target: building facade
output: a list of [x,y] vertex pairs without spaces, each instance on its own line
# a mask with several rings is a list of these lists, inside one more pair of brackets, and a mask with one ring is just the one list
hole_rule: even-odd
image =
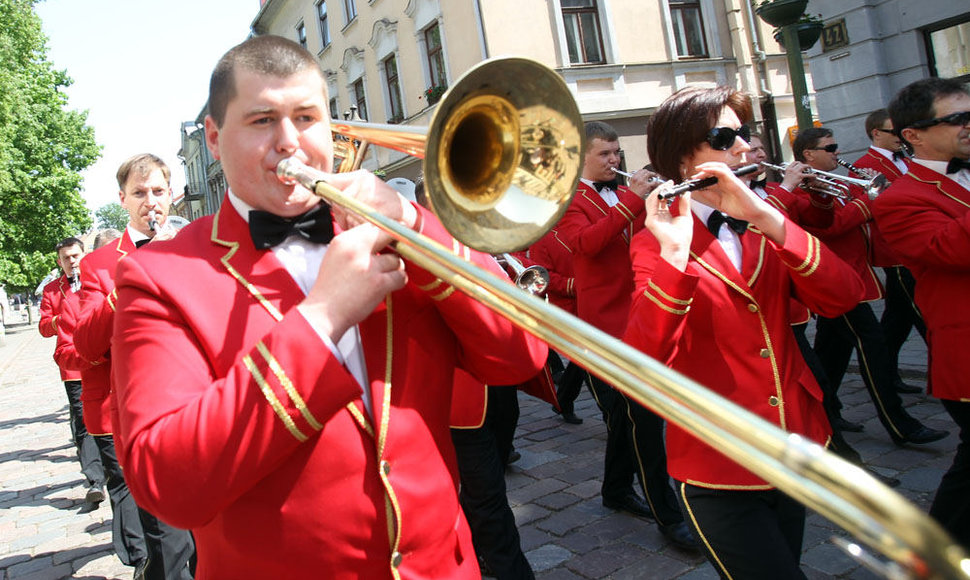
[[823,18],[827,28],[820,43],[807,53],[817,94],[815,114],[824,125],[834,130],[844,156],[849,162],[855,159],[870,145],[864,129],[864,118],[872,111],[885,107],[899,90],[913,81],[932,76],[959,78],[970,83],[970,3],[943,0],[810,0],[808,12],[817,13]]
[[[564,78],[585,120],[604,120],[619,130],[627,167],[638,168],[646,163],[645,123],[652,111],[667,97],[684,86],[728,84],[755,96],[757,121],[767,120],[769,139],[795,123],[785,55],[768,28],[754,14],[750,0],[550,0],[542,3],[504,0],[264,0],[252,25],[255,34],[275,34],[296,40],[317,56],[325,72],[333,117],[347,115],[353,106],[366,121],[429,126],[436,100],[461,74],[488,57],[517,56],[532,58],[556,70]],[[389,150],[372,148],[363,167],[384,170],[389,177],[420,178],[420,161]]]

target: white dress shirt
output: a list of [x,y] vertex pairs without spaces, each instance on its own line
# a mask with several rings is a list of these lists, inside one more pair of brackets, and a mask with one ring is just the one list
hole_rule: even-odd
[[[329,245],[313,243],[298,235],[293,235],[288,237],[280,244],[272,248],[274,254],[301,289],[306,296],[318,277],[320,265]],[[365,409],[370,410],[370,401],[369,384],[358,325],[356,325],[346,331],[335,345],[327,334],[311,322],[311,326],[333,354],[348,370],[361,386]],[[234,195],[230,189],[228,196],[230,203],[240,216],[249,223],[249,211],[255,209]]]
[[[718,242],[735,268],[740,274],[742,265],[742,248],[740,236],[723,222],[716,237]],[[692,198],[690,202],[692,211],[702,223],[706,225],[708,219],[713,212],[717,210]]]

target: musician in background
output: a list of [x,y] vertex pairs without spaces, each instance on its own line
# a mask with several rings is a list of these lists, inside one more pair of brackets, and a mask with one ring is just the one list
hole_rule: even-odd
[[970,315],[966,303],[970,288],[970,94],[962,83],[952,79],[928,78],[911,84],[900,91],[889,104],[888,110],[897,133],[910,145],[914,153],[908,172],[875,200],[873,209],[883,234],[892,250],[913,274],[916,281],[916,302],[925,318],[930,355],[929,392],[940,400],[959,428],[960,441],[951,467],[943,477],[929,512],[965,547],[970,546],[970,399],[967,377],[970,372],[970,360],[965,349],[966,337],[970,335]]
[[[79,264],[84,254],[84,243],[76,237],[67,237],[55,246],[58,264],[63,274],[44,287],[39,311],[40,315],[39,328],[40,334],[45,337],[57,336],[58,323],[65,308],[76,313],[80,305],[77,293],[80,289]],[[81,398],[82,387],[80,371],[67,365],[58,363],[60,374],[65,387],[68,400],[69,419],[72,437],[88,488],[85,497],[86,502],[96,505],[105,499],[104,489],[105,475],[97,444],[85,428]]]
[[[618,338],[622,336],[629,314],[633,284],[629,253],[630,238],[643,227],[644,197],[659,184],[648,179],[655,173],[643,169],[635,173],[630,188],[619,186],[613,171],[620,163],[618,135],[612,127],[603,122],[588,122],[586,126],[586,146],[582,175],[577,192],[557,228],[559,235],[572,250],[578,315],[581,319]],[[663,438],[663,421],[655,414],[629,399],[597,376],[588,373],[587,382],[608,426],[604,474],[601,491],[604,506],[642,517],[653,517],[666,538],[679,547],[694,548],[696,544],[685,524],[669,482]],[[646,500],[640,498],[633,489],[635,472]]]
[[[217,213],[191,222],[171,242],[152,244],[119,263],[115,355],[114,378],[121,417],[121,456],[136,499],[168,521],[192,530],[199,547],[198,578],[302,578],[320,576],[374,578],[481,578],[468,528],[458,502],[456,460],[448,427],[456,367],[486,384],[517,384],[535,375],[547,358],[545,345],[418,265],[388,250],[391,236],[341,208],[332,208],[300,185],[280,182],[275,172],[281,160],[292,157],[321,172],[332,170],[333,144],[324,75],[316,58],[290,39],[265,34],[247,39],[222,56],[211,76],[205,132],[208,147],[222,165],[229,188]],[[327,181],[368,206],[500,276],[496,261],[455,241],[432,213],[409,202],[368,171],[332,175]]]
[[[948,432],[927,427],[906,411],[895,387],[895,370],[892,366],[882,329],[869,303],[882,298],[882,286],[872,266],[869,254],[870,241],[868,227],[872,217],[869,197],[860,187],[850,186],[847,195],[849,199],[837,198],[832,201],[832,222],[828,227],[819,228],[804,224],[805,228],[819,237],[828,247],[853,268],[863,281],[865,292],[861,301],[850,311],[835,317],[818,316],[814,348],[835,393],[839,389],[853,351],[856,350],[861,374],[880,420],[896,445],[931,443],[944,438]],[[829,172],[837,168],[839,148],[830,129],[820,127],[800,130],[793,144],[794,156],[815,170]],[[841,431],[861,431],[863,426],[844,420],[839,411],[833,420]],[[805,196],[809,195],[805,190],[810,184],[803,184],[796,193]],[[840,408],[839,403],[833,403],[836,410]]]
[[[552,304],[575,316],[576,312],[576,289],[572,256],[572,251],[559,235],[557,229],[552,229],[530,247],[526,258],[547,269],[550,277],[549,286],[546,291],[546,296]],[[550,349],[549,364],[556,382],[559,411],[564,422],[571,424],[582,424],[583,420],[575,414],[575,401],[579,395],[587,373],[581,366],[570,360],[563,368],[560,355]]]
[[[115,276],[117,265],[149,242],[172,235],[159,233],[167,220],[172,197],[170,182],[170,170],[161,158],[149,153],[134,155],[123,162],[117,172],[120,204],[129,214],[129,222],[122,237],[92,252],[82,261],[81,274],[80,313],[71,338],[77,353],[93,366],[82,377],[82,394],[84,417],[89,432],[98,435],[103,457],[109,456],[112,463],[125,465],[115,447],[123,448],[123,444],[114,434],[118,426],[118,403],[115,399],[111,374],[113,368],[127,363],[114,356],[113,343],[118,340],[114,334],[117,303]],[[194,560],[195,547],[190,533],[167,524],[139,505],[137,512],[147,550],[147,560],[136,567],[136,576],[143,571],[145,579],[174,580],[191,579],[190,561]],[[158,359],[152,372],[165,373],[172,360]]]
[[[899,260],[891,251],[880,232],[877,221],[873,220],[870,231],[872,243],[872,261],[874,266],[882,268],[885,275],[885,307],[880,321],[886,340],[892,368],[896,370],[895,386],[900,393],[921,393],[921,388],[904,383],[898,373],[898,355],[914,326],[926,342],[926,329],[921,314],[914,301],[915,289],[915,280],[908,269],[900,265]],[[865,129],[872,144],[864,154],[853,163],[854,167],[882,174],[891,183],[908,171],[905,155],[900,138],[896,135],[888,112],[883,108],[870,114],[865,121]],[[861,175],[850,172],[853,177],[870,179],[871,175]]]
[[[676,182],[714,176],[718,183],[680,198],[670,207],[656,195],[669,190],[670,181],[647,198],[645,230],[636,234],[630,246],[636,289],[624,341],[780,427],[822,444],[828,438],[829,428],[819,387],[806,367],[789,326],[792,296],[816,311],[832,317],[853,307],[862,293],[861,283],[850,267],[736,178],[731,170],[741,166],[748,151],[743,125],[751,116],[750,97],[728,87],[682,89],[662,103],[647,125],[647,151],[659,174]],[[707,556],[722,578],[806,578],[799,566],[806,508],[672,422],[666,430],[670,473],[678,483],[678,497]]]

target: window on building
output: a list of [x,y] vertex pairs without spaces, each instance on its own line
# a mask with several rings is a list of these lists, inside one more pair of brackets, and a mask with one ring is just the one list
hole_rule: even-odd
[[970,55],[967,50],[967,40],[970,36],[970,18],[956,24],[951,22],[948,26],[926,31],[925,35],[930,67],[933,76],[957,79],[965,84],[970,83]]
[[345,16],[345,24],[349,24],[357,15],[356,3],[355,0],[343,0]]
[[581,64],[604,63],[605,59],[599,20],[599,14],[596,0],[562,0],[561,3],[566,40],[570,63]]
[[445,71],[445,65],[439,25],[436,23],[425,30],[424,35],[430,75],[431,87],[447,86],[447,77]]
[[394,122],[400,122],[404,118],[397,64],[395,56],[392,54],[383,61],[386,83],[386,88],[389,106],[389,121]]
[[700,0],[668,0],[671,20],[678,57],[705,57],[709,56],[700,4]]
[[324,0],[317,3],[317,8],[322,48],[328,47],[331,41],[329,30],[327,8],[326,1]]
[[357,107],[357,111],[360,118],[366,120],[368,119],[365,96],[363,78],[360,78],[352,84],[352,97]]
[[336,119],[340,119],[339,115],[338,102],[336,96],[330,98],[329,103],[330,114],[331,118]]
[[297,39],[300,45],[305,49],[307,49],[307,44],[306,29],[304,23],[300,22],[297,27]]

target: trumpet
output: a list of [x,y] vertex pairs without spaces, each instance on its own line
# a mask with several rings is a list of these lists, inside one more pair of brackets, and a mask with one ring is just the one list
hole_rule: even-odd
[[854,165],[840,158],[835,159],[839,165],[846,168],[851,172],[856,174],[868,177],[867,184],[864,188],[871,200],[876,198],[884,190],[889,187],[890,183],[884,175],[878,172],[873,170],[856,168]]
[[[627,178],[633,178],[633,173],[626,172],[618,169],[614,167],[610,167],[611,171],[619,175],[623,176]],[[659,182],[663,180],[660,177],[656,175],[652,175],[646,180],[649,182]]]
[[[839,525],[898,564],[900,571],[922,578],[970,578],[970,559],[936,522],[912,504],[858,468],[796,434],[790,434],[608,334],[519,289],[327,183],[328,176],[291,158],[280,161],[276,172],[283,182],[299,184],[317,195],[383,230],[393,239],[392,246],[402,256],[526,330],[608,382],[629,397],[679,425],[783,491]],[[426,135],[417,128],[388,125],[381,128],[343,121],[333,121],[332,130],[381,146],[404,150],[423,158],[427,192],[440,222],[463,244],[493,255],[515,251],[540,238],[562,216],[576,188],[583,149],[582,118],[565,82],[556,72],[524,58],[488,59],[470,70],[443,95]]]
[[151,232],[155,232],[157,228],[158,224],[157,217],[157,211],[153,209],[149,211],[148,227]]
[[540,265],[536,265],[525,267],[520,260],[508,253],[502,253],[498,255],[497,260],[511,268],[515,275],[514,283],[521,289],[535,296],[542,296],[545,292],[549,285],[550,277],[548,270]]
[[[807,168],[804,174],[807,179],[813,179],[815,183],[802,186],[807,189],[849,201],[855,199],[850,193],[849,185],[855,185],[864,189],[870,199],[875,199],[889,184],[884,175],[878,174],[868,179],[859,179],[819,170],[811,168]],[[789,164],[776,165],[761,161],[760,166],[784,173]]]

